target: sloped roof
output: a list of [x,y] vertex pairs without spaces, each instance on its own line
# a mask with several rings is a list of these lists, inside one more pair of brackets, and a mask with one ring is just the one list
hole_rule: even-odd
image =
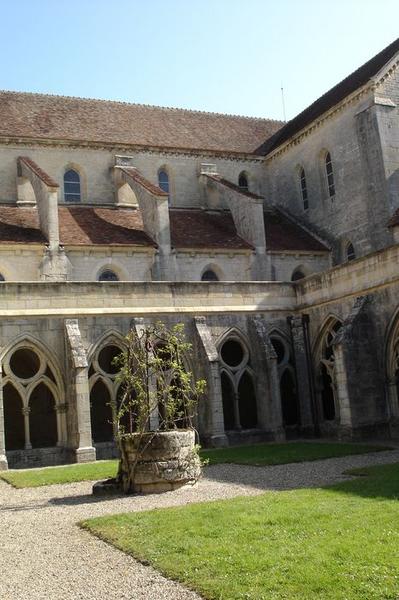
[[[157,246],[145,232],[140,211],[133,209],[120,209],[70,206],[72,207],[61,206],[59,210],[60,243],[67,246],[80,245],[84,246],[103,245]],[[14,205],[0,205],[0,243],[46,244],[47,240],[40,230],[37,208],[33,207],[21,207]]]
[[253,193],[247,190],[240,187],[229,180],[218,174],[211,174],[205,173],[204,175],[210,179],[215,181],[232,190],[240,194],[249,198],[263,200],[263,197]]
[[42,245],[47,243],[47,240],[42,233],[39,226],[38,214],[36,208],[30,207],[18,207],[14,205],[0,205],[0,243],[31,244],[38,244]]
[[59,207],[59,219],[60,243],[66,245],[121,245],[144,246],[156,246],[152,239],[145,233],[141,213],[138,209],[126,209],[74,206],[68,207]]
[[218,249],[254,249],[251,245],[240,237],[237,232],[231,215],[228,211],[210,212],[199,209],[170,209],[169,213],[170,219],[171,242],[173,247],[177,248]]
[[318,252],[322,251],[329,252],[328,248],[300,226],[300,225],[293,222],[286,217],[278,209],[274,209],[264,213],[266,243],[266,248],[270,251],[314,251]]
[[261,144],[281,127],[284,122],[272,120],[220,114],[109,101],[37,94],[2,91],[0,95],[0,136],[32,138],[51,140],[82,141],[151,147],[188,149],[238,153],[253,153]]
[[268,154],[314,121],[345,98],[363,86],[383,68],[399,51],[399,37],[388,46],[328,91],[303,111],[287,123],[257,149],[257,154]]

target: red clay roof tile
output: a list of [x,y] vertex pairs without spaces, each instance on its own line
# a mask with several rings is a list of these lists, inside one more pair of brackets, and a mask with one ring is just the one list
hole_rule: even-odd
[[225,211],[211,212],[199,209],[170,209],[170,220],[171,238],[172,246],[176,248],[196,248],[201,249],[205,248],[214,249],[229,249],[233,250],[254,249],[251,245],[244,240],[237,234],[231,214]]
[[206,150],[218,152],[252,153],[284,124],[280,121],[237,116],[109,101],[37,94],[2,91],[0,95],[0,136],[36,138],[50,140],[81,141],[163,148]]

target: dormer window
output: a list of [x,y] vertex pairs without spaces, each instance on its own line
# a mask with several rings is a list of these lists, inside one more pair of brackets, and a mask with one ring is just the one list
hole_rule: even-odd
[[303,204],[303,209],[308,211],[309,205],[307,188],[306,177],[304,169],[304,168],[300,168],[300,183],[302,200]]
[[334,179],[333,166],[330,153],[328,151],[325,157],[325,167],[327,182],[328,193],[330,198],[333,198],[335,195],[335,188]]
[[80,177],[77,171],[71,169],[66,171],[64,175],[64,198],[65,202],[81,202],[81,190]]
[[241,173],[239,176],[238,183],[239,188],[244,191],[248,191],[248,179],[246,174],[245,173]]

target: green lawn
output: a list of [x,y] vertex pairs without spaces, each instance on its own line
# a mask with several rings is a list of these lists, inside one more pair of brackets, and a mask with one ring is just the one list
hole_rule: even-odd
[[245,464],[261,466],[262,465],[272,465],[315,460],[357,454],[361,454],[373,451],[386,450],[390,448],[379,446],[373,446],[362,444],[342,443],[336,442],[332,443],[324,442],[292,442],[288,443],[279,443],[257,444],[249,446],[241,446],[213,449],[201,450],[201,458],[208,459],[209,464],[228,463]]
[[81,524],[91,532],[142,561],[148,562],[167,576],[182,582],[210,600],[399,600],[399,464],[360,470],[364,477],[327,488],[265,493],[256,497],[188,505],[181,507],[97,518]]
[[[387,447],[358,444],[313,442],[290,442],[292,443],[262,444],[217,449],[201,450],[201,457],[210,464],[227,463],[258,465],[271,465],[314,460],[383,450]],[[87,480],[97,480],[110,478],[116,476],[118,460],[113,460],[38,469],[18,470],[0,472],[0,477],[18,488],[77,482]]]
[[38,469],[18,470],[13,470],[0,472],[0,477],[17,488],[34,487],[56,484],[63,484],[89,480],[100,480],[115,477],[117,470],[118,460],[109,460],[107,461],[101,461],[69,465],[57,467],[50,467]]

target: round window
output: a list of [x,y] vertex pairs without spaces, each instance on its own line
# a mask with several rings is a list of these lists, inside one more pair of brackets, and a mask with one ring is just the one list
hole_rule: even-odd
[[35,376],[38,372],[40,368],[40,360],[37,354],[29,348],[21,348],[14,352],[10,360],[10,368],[14,375],[22,379],[29,379]]
[[232,367],[236,367],[241,364],[244,358],[244,350],[242,346],[238,341],[234,340],[227,340],[223,345],[221,351],[221,355],[222,359],[228,366]]
[[118,366],[114,363],[114,359],[121,354],[121,350],[119,347],[112,345],[104,347],[99,353],[98,358],[98,363],[101,369],[106,373],[110,375],[116,374],[119,370]]

